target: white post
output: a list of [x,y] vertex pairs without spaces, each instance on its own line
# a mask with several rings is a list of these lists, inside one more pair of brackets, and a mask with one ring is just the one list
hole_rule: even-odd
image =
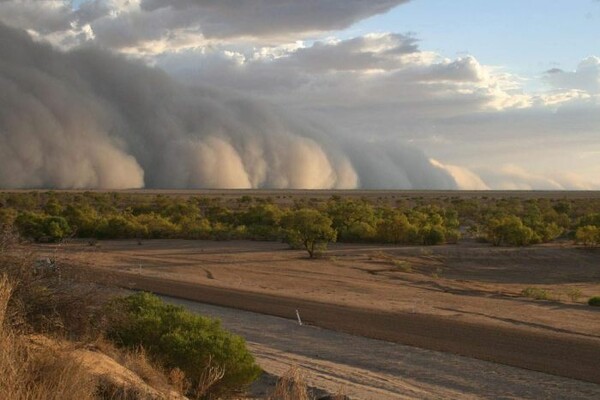
[[299,310],[297,309],[295,310],[298,322],[298,323],[301,327],[303,325],[302,321],[300,317]]

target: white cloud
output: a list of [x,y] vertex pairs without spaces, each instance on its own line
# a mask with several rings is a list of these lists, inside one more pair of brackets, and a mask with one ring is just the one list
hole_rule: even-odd
[[600,57],[594,56],[590,56],[580,62],[575,71],[565,71],[558,69],[552,69],[546,72],[545,79],[549,84],[558,89],[567,90],[574,89],[580,91],[596,94],[600,94]]

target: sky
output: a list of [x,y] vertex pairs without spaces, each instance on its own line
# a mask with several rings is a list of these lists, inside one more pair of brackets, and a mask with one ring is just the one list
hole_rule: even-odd
[[0,132],[0,187],[105,188],[154,187],[175,188],[261,188],[512,189],[600,190],[600,0],[523,1],[437,0],[219,0],[0,0],[0,111]]
[[385,14],[369,18],[348,29],[347,34],[394,31],[413,32],[421,41],[423,47],[454,58],[464,54],[473,54],[484,64],[501,66],[512,72],[533,78],[552,68],[575,69],[579,61],[590,55],[598,54],[600,41],[593,38],[600,38],[600,2],[591,0],[556,1],[538,0],[513,0],[497,1],[463,0],[454,1],[442,0],[422,0],[408,3]]

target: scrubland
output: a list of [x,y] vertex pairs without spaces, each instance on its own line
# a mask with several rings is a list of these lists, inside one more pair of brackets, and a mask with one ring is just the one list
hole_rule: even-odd
[[[211,300],[217,305],[222,297],[237,292],[270,297],[273,303],[260,312],[295,318],[294,312],[281,311],[281,304],[311,302],[383,313],[429,316],[483,326],[568,338],[593,344],[599,340],[597,297],[600,293],[600,196],[593,193],[522,194],[362,192],[349,193],[301,192],[236,193],[56,192],[0,192],[0,226],[21,236],[16,247],[7,240],[2,249],[19,249],[18,258],[13,251],[3,250],[6,313],[2,341],[16,351],[5,353],[6,380],[24,377],[19,385],[5,383],[5,387],[47,387],[40,375],[78,376],[78,386],[92,398],[132,398],[186,396],[200,398],[230,395],[256,378],[259,372],[240,341],[209,321],[185,316],[184,311],[162,306],[151,297],[133,297],[115,302],[99,282],[121,287],[174,292],[182,284],[225,291]],[[174,326],[220,332],[232,357],[216,356],[220,352],[192,352],[206,339],[202,335],[181,337],[168,334]],[[81,361],[96,357],[124,368],[115,382]],[[62,270],[39,273],[41,259],[61,266]],[[246,309],[252,305],[242,300],[228,305]],[[196,361],[179,363],[193,353]],[[287,382],[279,386],[298,391]],[[151,288],[144,287],[144,282],[154,282]],[[62,365],[46,365],[51,360]],[[65,380],[65,388],[75,383]],[[61,385],[54,385],[60,396]]]
[[153,295],[142,292],[130,294],[109,286],[100,286],[55,263],[40,262],[40,255],[11,232],[4,231],[0,236],[0,398],[9,400],[76,399],[229,399],[245,397],[245,390],[262,373],[242,338],[223,329],[219,321],[189,313],[180,307],[169,305]]

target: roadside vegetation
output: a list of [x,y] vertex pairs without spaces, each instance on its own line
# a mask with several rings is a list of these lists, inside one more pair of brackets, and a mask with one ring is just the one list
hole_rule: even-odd
[[0,225],[16,227],[22,236],[35,241],[54,242],[73,237],[96,239],[160,239],[171,238],[221,240],[243,239],[287,242],[293,247],[305,249],[311,257],[318,256],[329,242],[366,242],[411,245],[434,245],[458,242],[462,237],[473,238],[499,246],[522,246],[550,242],[560,238],[569,239],[588,247],[600,247],[600,201],[585,199],[503,199],[446,197],[434,199],[424,199],[420,197],[397,199],[369,199],[332,197],[328,199],[298,198],[294,201],[272,198],[244,196],[227,200],[217,197],[127,193],[69,192],[0,192]]
[[600,296],[594,296],[588,300],[588,305],[598,307],[600,307]]
[[225,398],[244,389],[258,377],[261,371],[248,351],[243,339],[224,330],[218,321],[193,314],[180,307],[169,305],[153,295],[142,293],[115,297],[114,291],[79,279],[73,272],[37,265],[35,255],[19,245],[17,236],[5,232],[0,237],[0,398],[18,400],[155,399],[208,399]]

